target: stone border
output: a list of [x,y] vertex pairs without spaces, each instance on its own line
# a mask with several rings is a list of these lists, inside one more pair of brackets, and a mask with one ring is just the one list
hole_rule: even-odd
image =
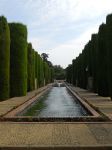
[[19,150],[69,150],[67,149],[72,150],[112,150],[112,145],[101,145],[97,146],[93,145],[87,146],[83,145],[81,146],[67,145],[61,145],[63,146],[59,145],[54,145],[50,146],[46,145],[41,146],[37,145],[29,146],[31,145],[27,146],[29,145],[22,146],[23,145],[19,146],[2,146],[1,145],[0,150],[16,150],[14,149]]
[[79,94],[77,94],[70,88],[66,85],[67,89],[71,92],[73,96],[77,98],[81,104],[81,106],[82,104],[84,108],[88,111],[95,117],[100,117],[100,114],[97,112],[87,103],[79,96],[77,95]]
[[36,101],[37,101],[37,97],[38,98],[48,91],[51,87],[52,86],[49,86],[40,93],[34,97],[24,103],[2,117],[1,116],[0,121],[4,121],[19,122],[96,122],[101,121],[99,122],[109,121],[105,119],[107,118],[100,117],[102,116],[98,113],[77,94],[69,87],[66,84],[67,89],[72,93],[72,95],[76,97],[79,101],[84,108],[85,106],[85,109],[93,115],[91,116],[87,116],[75,117],[59,118],[52,118],[54,117],[46,118],[42,118],[30,116],[15,116],[20,113],[26,109],[30,105]]
[[18,117],[16,115],[23,111],[25,109],[30,105],[34,103],[36,101],[37,101],[38,98],[44,94],[50,89],[51,89],[51,86],[46,87],[48,88],[42,90],[41,93],[40,93],[28,100],[22,104],[18,106],[18,107],[4,115],[2,118],[13,118]]

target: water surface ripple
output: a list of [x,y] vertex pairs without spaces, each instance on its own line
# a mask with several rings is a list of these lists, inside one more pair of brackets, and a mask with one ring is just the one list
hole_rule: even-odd
[[81,106],[77,99],[72,96],[68,91],[66,87],[53,87],[49,92],[47,95],[45,100],[43,100],[43,102],[45,106],[45,107],[40,110],[41,111],[37,113],[39,114],[35,114],[35,116],[38,115],[38,117],[47,117],[45,118],[50,117],[70,117],[87,116],[88,114],[87,112],[82,105]]

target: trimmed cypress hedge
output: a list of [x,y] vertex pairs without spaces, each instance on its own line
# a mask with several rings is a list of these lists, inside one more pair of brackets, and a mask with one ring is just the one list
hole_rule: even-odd
[[51,67],[51,82],[50,80],[51,83],[54,82],[54,69],[55,68]]
[[36,86],[36,90],[37,89],[39,85],[38,84],[38,54],[35,50],[35,75],[36,83],[35,81]]
[[0,100],[4,100],[9,98],[9,77],[10,61],[10,33],[8,24],[6,18],[3,16],[1,16],[0,19]]
[[111,96],[112,98],[112,14],[111,14],[107,16],[106,20],[106,24],[102,24],[99,28],[98,34],[93,34],[90,41],[85,45],[84,49],[80,55],[74,60],[73,59],[72,65],[69,65],[66,70],[67,78],[67,82],[68,82],[85,89],[88,87],[88,79],[91,79],[93,83],[92,87],[94,92],[98,92],[99,95],[106,96]]
[[27,91],[31,91],[35,89],[35,52],[32,48],[32,44],[30,43],[28,44],[27,55],[27,70],[28,74],[27,83],[28,87],[27,85]]
[[108,95],[112,97],[112,14],[111,14],[107,16],[106,21],[106,46],[107,48],[106,47],[107,53],[107,73],[108,87]]
[[25,25],[18,23],[11,23],[9,24],[10,30],[11,43],[10,48],[10,96],[12,97],[17,96],[21,96],[26,95],[27,89],[27,29]]
[[27,29],[25,25],[18,23],[9,23],[8,25],[6,18],[2,16],[1,18],[0,16],[0,100],[8,99],[9,97],[22,96],[26,95],[27,91],[31,91],[43,86],[53,81],[54,74],[53,69],[53,68],[43,61],[39,54],[32,48],[32,44],[31,43],[27,44]]
[[32,49],[32,54],[33,58],[32,63],[33,63],[32,68],[32,74],[33,86],[33,90],[35,90],[36,89],[35,84],[35,51],[36,50]]
[[99,94],[104,96],[108,96],[108,82],[107,77],[108,79],[107,72],[107,58],[108,60],[107,55],[107,50],[106,37],[106,33],[107,35],[106,30],[106,25],[104,24],[102,24],[99,29],[98,36],[98,51],[97,56],[98,54],[98,59],[99,63],[97,64],[98,66],[98,92]]
[[44,63],[41,57],[39,55],[39,87],[45,86],[44,85]]
[[44,73],[45,85],[49,83],[49,70],[48,72],[49,67],[47,63],[45,61],[44,64]]

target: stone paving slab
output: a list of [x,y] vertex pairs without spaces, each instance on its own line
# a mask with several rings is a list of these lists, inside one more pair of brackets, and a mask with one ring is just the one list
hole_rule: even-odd
[[31,91],[33,92],[28,92],[26,96],[18,97],[11,98],[7,100],[3,101],[0,102],[0,116],[2,116],[6,114],[10,111],[24,103],[37,95],[49,87],[51,85],[47,85],[49,86],[46,86],[37,90]]
[[73,87],[71,87],[72,89],[73,90],[83,99],[87,102],[92,106],[98,110],[103,114],[109,118],[111,121],[112,119],[112,101],[110,97],[104,97],[100,96],[96,93],[92,93],[86,90],[87,91],[83,91],[83,88],[81,91],[81,88]]
[[68,147],[70,146],[75,147],[80,146],[84,147],[93,146],[102,146],[100,147],[107,146],[112,146],[112,124],[104,123],[105,124],[95,123],[92,124],[88,123],[84,124],[83,122],[82,124],[76,123],[78,124],[74,123],[16,123],[2,122],[4,123],[0,123],[0,147],[6,147],[10,146],[14,147],[14,146],[18,147],[21,146],[26,147],[31,146],[42,147],[52,147],[59,146]]
[[101,100],[106,101],[111,101],[111,98],[110,97],[106,97],[97,96],[93,97],[86,98],[86,99],[96,101],[94,100],[103,101]]

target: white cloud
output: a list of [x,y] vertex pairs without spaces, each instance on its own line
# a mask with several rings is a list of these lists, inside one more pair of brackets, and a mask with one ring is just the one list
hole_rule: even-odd
[[41,54],[41,52],[45,52],[50,54],[51,60],[55,64],[59,64],[65,67],[69,63],[71,63],[72,59],[76,57],[82,50],[84,46],[89,40],[93,32],[96,32],[99,26],[102,22],[105,22],[106,16],[108,14],[112,12],[112,0],[26,0],[12,0],[9,4],[9,0],[1,0],[0,3],[0,12],[1,14],[5,14],[9,21],[19,21],[24,23],[27,24],[28,28],[29,38],[29,42],[32,42],[34,49],[38,50]]
[[87,20],[95,19],[95,17],[97,17],[103,14],[111,13],[112,11],[112,1],[110,0],[37,0],[39,1],[31,0],[26,0],[28,1],[26,6],[26,10],[30,12],[32,11],[35,15],[35,17],[39,16],[39,20],[36,20],[36,23],[33,22],[32,24],[35,25],[40,23],[46,23],[50,21],[56,17],[57,17],[58,15],[60,20],[60,17],[63,22],[58,22],[58,19],[57,21],[57,25],[63,24],[69,22],[76,22],[80,20]]
[[73,39],[70,41],[69,41],[66,43],[59,45],[51,51],[46,52],[50,54],[50,59],[53,63],[53,64],[57,65],[55,64],[60,64],[65,68],[66,68],[68,64],[72,63],[72,59],[75,59],[79,54],[80,52],[81,54],[83,47],[84,49],[84,45],[91,39],[91,33],[97,33],[98,31],[97,25],[96,27],[91,28],[86,31],[80,36],[77,38]]
[[[49,35],[44,38],[32,38],[32,40],[31,40],[35,48],[40,50],[38,51],[40,52],[45,52],[50,54],[50,60],[55,64],[60,64],[64,67],[65,67],[70,63],[71,63],[74,58],[79,55],[79,54],[82,50],[91,37],[91,34],[98,31],[98,26],[104,21],[105,21],[106,14],[111,12],[112,8],[112,1],[110,0],[83,0],[85,1],[79,0],[52,0],[43,1],[45,2],[45,5],[39,10],[40,12],[40,23],[37,21],[32,23],[32,28],[37,26],[37,28],[39,24],[48,23],[48,26],[40,29],[40,32],[45,32],[49,31],[53,33],[51,34],[50,38]],[[84,31],[81,31],[80,35],[75,36],[75,31],[74,34],[74,38],[71,39],[66,42],[61,43],[63,44],[58,44],[50,47],[50,43],[54,43],[56,44],[53,38],[51,37],[59,38],[55,36],[59,34],[56,33],[65,31],[68,29],[72,29],[70,28],[75,28],[80,30],[82,27]],[[34,9],[37,7],[33,3],[32,8]],[[52,51],[45,48],[49,46],[49,47]],[[53,20],[54,18],[58,18],[60,20]],[[73,24],[69,26],[70,22],[74,23]],[[52,24],[50,24],[51,22],[52,20]],[[85,24],[87,24],[86,28]],[[62,32],[62,36],[63,36],[63,34]]]

